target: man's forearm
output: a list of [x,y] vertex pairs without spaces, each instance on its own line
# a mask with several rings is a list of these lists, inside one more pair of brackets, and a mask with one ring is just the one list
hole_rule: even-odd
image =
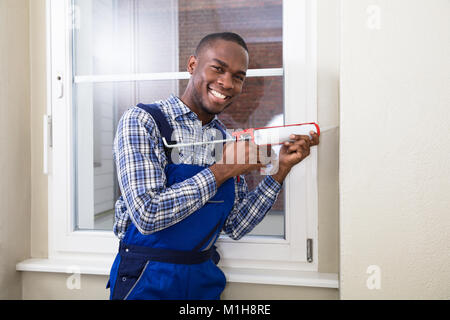
[[233,177],[233,173],[230,166],[219,164],[215,164],[209,167],[209,168],[214,175],[216,180],[217,188],[227,180],[232,177]]
[[290,171],[290,169],[280,168],[279,168],[277,172],[278,173],[273,174],[272,177],[275,180],[279,183],[282,184],[286,177]]
[[249,192],[244,178],[241,181],[236,183],[237,190],[236,194],[239,198],[235,200],[235,205],[227,219],[223,229],[232,239],[237,240],[252,231],[255,226],[261,221],[273,205],[277,198],[281,189],[282,185],[280,184],[270,176],[266,176],[257,186],[255,189]]

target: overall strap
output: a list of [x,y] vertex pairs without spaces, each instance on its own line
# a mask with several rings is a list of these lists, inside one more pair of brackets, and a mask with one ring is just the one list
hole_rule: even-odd
[[227,138],[227,134],[225,130],[219,125],[217,125],[216,128],[217,129],[222,133],[222,139],[226,139]]
[[[158,104],[143,104],[141,103],[136,106],[145,111],[151,115],[155,122],[162,137],[164,137],[169,144],[174,143],[171,141],[173,129],[168,122],[165,116],[161,110]],[[168,162],[171,163],[170,150],[164,146],[164,148],[167,158]]]

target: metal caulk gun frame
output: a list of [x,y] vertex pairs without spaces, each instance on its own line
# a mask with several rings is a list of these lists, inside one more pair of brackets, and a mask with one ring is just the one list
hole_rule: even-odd
[[[175,148],[190,147],[194,146],[212,144],[232,142],[243,141],[253,141],[255,144],[255,131],[263,129],[282,128],[293,126],[309,125],[313,125],[316,127],[319,137],[321,133],[331,130],[339,126],[333,126],[321,129],[318,124],[313,122],[308,123],[294,124],[288,125],[267,127],[253,128],[246,129],[241,131],[233,132],[232,134],[233,138],[200,142],[187,143],[183,143],[169,144],[163,136],[162,139],[165,147],[170,148]],[[280,144],[284,142],[280,142]]]

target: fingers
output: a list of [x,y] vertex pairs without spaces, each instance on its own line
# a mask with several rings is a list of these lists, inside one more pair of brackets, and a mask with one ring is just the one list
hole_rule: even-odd
[[309,156],[310,152],[310,147],[315,146],[319,144],[319,135],[312,131],[310,133],[311,137],[306,135],[292,135],[289,137],[291,141],[284,142],[280,152],[279,166],[290,169],[304,159]]
[[310,131],[311,137],[311,146],[314,146],[319,144],[319,135],[313,131]]
[[309,152],[311,141],[308,136],[302,136],[298,135],[296,136],[292,135],[294,136],[292,140],[295,140],[292,142],[285,142],[284,145],[287,149],[287,152],[290,153],[296,152],[303,151],[303,153],[309,154]]
[[303,140],[307,142],[308,142],[308,146],[311,141],[311,140],[308,135],[297,135],[291,134],[289,138],[294,141],[294,142]]
[[290,138],[291,140],[296,141],[303,139],[306,141],[310,142],[310,146],[314,146],[319,144],[319,136],[316,132],[312,131],[308,132],[310,133],[311,139],[309,136],[305,135],[291,135]]

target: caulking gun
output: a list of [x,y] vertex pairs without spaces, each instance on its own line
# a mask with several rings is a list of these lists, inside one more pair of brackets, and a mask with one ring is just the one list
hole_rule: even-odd
[[243,141],[251,141],[258,145],[277,145],[290,140],[289,137],[291,134],[300,135],[308,135],[311,139],[310,131],[314,131],[320,136],[321,131],[319,125],[313,122],[308,123],[292,124],[291,125],[251,128],[240,131],[236,131],[232,133],[232,138],[190,143],[183,143],[169,144],[164,137],[162,138],[165,146],[169,148],[178,148],[209,144]]

